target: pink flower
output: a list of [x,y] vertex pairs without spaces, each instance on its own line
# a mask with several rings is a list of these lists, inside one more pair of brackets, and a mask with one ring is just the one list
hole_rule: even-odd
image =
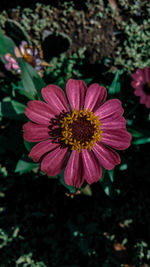
[[137,96],[140,96],[140,102],[141,104],[145,104],[147,108],[150,108],[150,67],[146,67],[143,69],[137,69],[135,73],[132,74],[133,82],[132,80],[131,85],[134,89],[135,88],[134,94]]
[[4,57],[7,62],[5,65],[5,68],[8,70],[13,70],[18,73],[20,73],[20,68],[18,62],[16,60],[11,54],[7,53]]
[[24,134],[24,139],[29,142],[38,142],[32,149],[29,155],[35,162],[41,161],[41,170],[49,176],[55,176],[61,171],[69,155],[70,156],[64,173],[64,178],[67,185],[72,185],[79,188],[85,180],[90,184],[99,180],[102,175],[102,166],[108,170],[113,169],[115,165],[120,164],[120,159],[119,154],[113,149],[123,150],[129,147],[131,139],[131,135],[126,131],[126,121],[122,115],[124,111],[119,100],[115,98],[104,103],[107,96],[107,92],[105,88],[94,83],[88,89],[84,81],[71,79],[67,83],[66,90],[67,95],[72,111],[70,111],[68,103],[65,94],[60,87],[54,85],[50,85],[42,89],[42,95],[45,102],[37,100],[28,102],[25,114],[33,122],[28,122],[23,126]]
[[16,57],[8,53],[4,57],[7,62],[4,67],[8,70],[13,70],[18,73],[22,72],[21,71],[20,67],[17,61],[18,58],[22,58],[29,64],[42,76],[44,71],[47,66],[51,66],[49,64],[44,61],[43,60],[43,53],[41,48],[39,45],[37,48],[33,46],[30,46],[26,41],[22,41],[20,46],[14,48],[15,55]]
[[49,64],[44,61],[43,60],[43,53],[42,49],[40,45],[37,47],[29,45],[26,41],[22,41],[20,47],[19,45],[19,50],[16,46],[15,51],[16,57],[21,57],[29,64],[42,76],[42,75],[44,71],[46,66],[50,66]]

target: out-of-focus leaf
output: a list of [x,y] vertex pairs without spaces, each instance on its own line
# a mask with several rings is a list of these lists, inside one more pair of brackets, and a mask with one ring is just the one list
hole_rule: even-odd
[[5,24],[5,28],[6,34],[7,34],[14,40],[17,45],[21,44],[20,43],[20,40],[26,40],[30,45],[31,43],[31,42],[28,35],[21,25],[21,24],[16,21],[11,19],[7,19],[6,23]]
[[33,100],[36,98],[37,92],[33,81],[28,69],[28,65],[24,60],[20,60],[21,73],[21,77],[24,89],[24,94],[29,98]]
[[45,88],[45,84],[41,77],[39,75],[34,68],[22,59],[20,59],[19,64],[21,68],[21,77],[24,89],[24,95],[26,95],[29,99],[33,99],[32,100],[37,98],[39,99],[43,98],[41,96],[41,90],[44,86]]
[[14,100],[11,100],[12,105],[14,109],[17,114],[24,114],[24,113],[26,106],[23,104]]
[[128,129],[131,134],[133,138],[132,140],[132,144],[138,145],[143,144],[150,142],[150,132],[144,129],[138,129],[128,128]]
[[24,111],[26,106],[21,103],[11,99],[10,97],[5,97],[1,103],[0,114],[0,115],[10,119],[23,120],[25,120]]
[[112,83],[109,88],[109,93],[112,94],[120,93],[120,83],[119,78],[120,80],[120,74],[121,76],[122,72],[123,71],[117,70],[114,78]]
[[15,43],[14,43],[12,39],[4,35],[3,34],[1,28],[0,30],[0,55],[5,55],[7,53],[11,53],[9,54],[15,55],[14,52]]
[[108,171],[109,179],[110,177],[111,182],[114,182],[114,170],[109,170],[111,171]]
[[114,196],[113,195],[113,191],[112,184],[114,180],[114,172],[113,170],[109,171],[106,171],[104,168],[103,173],[103,175],[101,179],[99,180],[103,189],[107,196],[108,195],[110,197]]
[[21,160],[19,160],[16,166],[15,170],[16,174],[18,172],[21,174],[29,172],[34,168],[38,166],[38,164],[37,163],[33,163]]
[[132,141],[132,144],[138,145],[148,143],[150,142],[150,137],[147,137],[143,138],[139,138]]
[[24,140],[24,144],[28,152],[30,152],[33,147],[34,145],[35,147],[35,143],[31,143]]
[[135,130],[130,128],[129,130],[132,136],[133,137],[138,138],[143,136],[143,133],[141,131]]
[[128,167],[129,166],[125,163],[126,164],[121,164],[119,168],[122,172],[123,171],[127,169]]
[[86,78],[88,79],[84,79],[84,80],[87,85],[88,86],[92,80],[92,78]]

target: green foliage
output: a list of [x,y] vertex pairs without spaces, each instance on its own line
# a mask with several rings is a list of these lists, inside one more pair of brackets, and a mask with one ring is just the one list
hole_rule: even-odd
[[68,79],[72,77],[73,78],[78,79],[82,77],[82,75],[79,70],[79,67],[83,65],[83,60],[85,57],[84,53],[85,51],[84,47],[83,49],[79,49],[78,53],[74,53],[73,55],[68,58],[64,55],[66,54],[61,54],[58,58],[54,57],[50,62],[51,67],[47,68],[46,73],[51,82],[58,83],[56,84],[63,88],[64,88],[66,83]]
[[26,106],[23,104],[17,101],[12,99],[9,97],[5,97],[0,104],[0,116],[3,116],[10,119],[22,120],[26,120],[25,119],[24,113],[25,109]]
[[27,97],[32,100],[36,98],[40,99],[41,97],[41,90],[45,85],[44,81],[42,79],[34,69],[27,63],[22,59],[21,58],[19,63],[21,68],[21,76],[23,87],[23,89],[22,94],[23,94]]
[[103,189],[107,196],[112,197],[113,197],[114,193],[113,190],[114,174],[114,170],[109,171],[105,171],[105,169],[103,169],[103,175],[101,179],[100,180],[101,185],[103,188]]
[[122,71],[118,70],[117,70],[111,85],[110,85],[109,89],[109,93],[113,95],[116,94],[120,93],[120,76],[122,73]]
[[16,166],[15,171],[15,172],[20,174],[20,175],[31,171],[39,165],[39,164],[34,163],[32,162],[28,162],[23,160],[19,160]]
[[14,55],[14,50],[15,44],[12,40],[12,39],[4,35],[3,34],[1,28],[0,30],[0,56],[5,55],[7,53],[12,53],[10,54]]
[[[114,59],[115,66],[120,66],[123,70],[129,72],[129,73],[133,72],[137,68],[143,68],[150,65],[150,51],[149,47],[150,39],[150,27],[149,29],[150,21],[150,5],[149,1],[141,1],[143,0],[136,1],[131,5],[125,0],[120,0],[119,3],[121,7],[120,9],[120,13],[117,17],[115,13],[114,15],[119,22],[117,25],[118,31],[120,31],[120,37],[118,34],[118,38],[121,37],[121,41],[117,48],[116,55]],[[127,14],[128,18],[126,21],[126,15]],[[119,18],[119,15],[123,15]]]

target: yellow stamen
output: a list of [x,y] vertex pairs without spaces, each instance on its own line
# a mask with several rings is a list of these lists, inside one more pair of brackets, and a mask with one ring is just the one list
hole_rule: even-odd
[[[62,136],[61,141],[62,139],[65,143],[66,144],[71,146],[71,150],[76,150],[80,153],[82,149],[86,149],[91,150],[91,148],[95,145],[97,141],[100,141],[102,136],[101,135],[102,133],[100,120],[99,120],[98,116],[95,116],[95,114],[89,110],[84,109],[79,111],[78,112],[75,108],[71,114],[67,114],[61,121],[60,119],[61,126],[62,132],[61,130]],[[77,140],[74,136],[73,129],[73,125],[74,123],[78,123],[79,120],[82,120],[83,117],[83,131],[84,129],[84,121],[87,124],[85,130],[88,128],[92,128],[92,130],[93,132],[91,137],[86,139],[86,137],[83,138],[86,140]],[[82,125],[78,126],[81,127],[81,126]],[[89,126],[88,124],[89,122]]]

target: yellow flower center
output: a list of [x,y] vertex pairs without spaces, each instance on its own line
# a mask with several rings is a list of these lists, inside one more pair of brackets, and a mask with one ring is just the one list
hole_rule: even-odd
[[29,54],[29,52],[28,54],[26,50],[23,56],[24,60],[29,64],[34,67],[36,66],[36,64],[34,56]]
[[82,149],[87,149],[91,150],[91,149],[95,144],[96,142],[101,140],[101,133],[102,133],[100,120],[99,119],[94,113],[90,111],[85,109],[78,111],[75,108],[71,114],[69,113],[60,120],[61,126],[61,136],[62,134],[61,140],[67,145],[71,146],[71,150],[76,150],[80,153]]

